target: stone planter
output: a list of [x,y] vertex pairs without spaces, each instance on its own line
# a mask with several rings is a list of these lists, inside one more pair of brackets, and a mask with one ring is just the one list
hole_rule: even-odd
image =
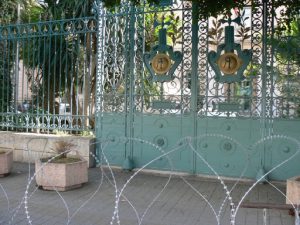
[[76,146],[72,149],[75,153],[69,153],[74,155],[78,154],[88,161],[88,167],[96,167],[95,158],[91,155],[94,155],[96,150],[96,144],[95,146],[96,138],[92,137],[75,136],[71,135],[64,136],[49,134],[20,133],[16,133],[8,131],[0,131],[0,148],[13,149],[13,153],[14,161],[18,162],[35,163],[36,160],[41,158],[53,156],[54,154],[53,150],[54,144],[58,141],[63,140],[72,142]]
[[295,205],[300,205],[300,176],[296,176],[296,177],[291,178],[287,180],[286,198],[286,204],[291,204],[291,203]]
[[38,186],[45,190],[50,190],[65,191],[81,187],[84,183],[88,182],[88,162],[82,158],[79,162],[65,163],[45,163],[40,160],[36,160],[35,165],[35,171],[37,172],[36,177],[36,182]]
[[0,156],[0,177],[3,177],[9,175],[10,172],[12,167],[13,161],[13,150],[11,150],[0,148],[0,151],[5,151],[5,153],[1,153]]

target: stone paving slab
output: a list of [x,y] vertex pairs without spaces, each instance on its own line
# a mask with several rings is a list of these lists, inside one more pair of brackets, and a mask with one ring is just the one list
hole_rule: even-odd
[[[79,189],[65,192],[44,191],[37,188],[34,181],[29,187],[27,210],[30,219],[27,218],[25,205],[23,199],[28,181],[34,174],[34,168],[33,164],[15,163],[12,174],[4,178],[0,178],[0,225],[14,224],[19,225],[31,224],[38,225],[105,225],[114,224],[131,225],[139,224],[144,225],[217,225],[216,215],[225,197],[224,188],[218,180],[206,179],[190,176],[182,178],[175,176],[170,177],[144,173],[138,174],[125,188],[117,207],[115,207],[116,193],[121,191],[124,184],[134,173],[117,170],[113,170],[113,174],[107,169],[103,170],[96,168],[89,169],[89,182]],[[264,219],[262,209],[251,209],[239,208],[236,218],[236,225],[295,225],[294,217],[290,216],[286,210],[268,210]],[[282,204],[286,201],[284,196],[268,184],[259,184],[247,196],[246,201],[255,202],[264,202]],[[240,183],[232,192],[233,202],[238,202],[249,188],[252,183]],[[230,215],[231,209],[227,200],[219,216],[220,225],[230,225]],[[233,186],[232,182],[224,181],[229,190]],[[285,193],[285,185],[277,184],[278,188]],[[113,222],[114,212],[119,216]],[[211,208],[215,208],[215,214]]]

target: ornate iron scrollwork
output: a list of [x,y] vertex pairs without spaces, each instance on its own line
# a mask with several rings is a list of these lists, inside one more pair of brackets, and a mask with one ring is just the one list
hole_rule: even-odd
[[[158,45],[154,46],[150,52],[144,53],[143,59],[144,63],[150,74],[149,78],[156,82],[166,82],[170,81],[174,79],[174,73],[176,69],[182,60],[183,56],[181,52],[177,51],[174,52],[173,47],[167,44],[167,31],[164,27],[164,25],[168,25],[169,23],[162,22],[161,24],[162,28],[159,31],[159,41]],[[156,22],[155,27],[160,24]]]
[[241,50],[241,45],[234,42],[234,28],[230,23],[234,22],[240,25],[240,17],[238,17],[232,21],[230,17],[228,20],[222,20],[221,23],[228,23],[228,26],[225,27],[225,42],[217,47],[217,52],[211,50],[208,54],[208,61],[215,73],[215,81],[222,83],[229,83],[238,82],[242,81],[245,77],[243,74],[249,63],[251,58],[252,53],[251,50],[245,49],[247,50]]

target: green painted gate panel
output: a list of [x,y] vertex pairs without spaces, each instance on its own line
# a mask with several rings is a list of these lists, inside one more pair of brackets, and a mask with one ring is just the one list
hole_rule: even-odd
[[[198,130],[204,130],[206,133],[200,139],[198,145],[198,151],[214,170],[220,175],[237,177],[242,176],[248,178],[255,178],[260,168],[264,168],[267,173],[278,166],[278,168],[271,172],[268,177],[273,180],[283,180],[300,174],[300,170],[299,161],[300,160],[299,147],[299,137],[300,131],[299,122],[283,121],[277,121],[271,124],[274,126],[268,131],[273,135],[265,137],[261,135],[264,128],[262,120],[245,119],[241,120],[231,119],[208,119],[204,119]],[[215,173],[197,156],[197,173],[211,174]],[[280,166],[279,165],[291,157],[294,158]]]
[[272,123],[270,128],[277,137],[270,140],[266,143],[266,147],[265,162],[266,170],[270,170],[275,167],[282,163],[287,159],[292,158],[287,162],[270,174],[270,178],[276,180],[284,180],[291,177],[299,176],[300,172],[300,164],[299,166],[300,156],[299,152],[300,148],[299,144],[300,134],[300,121],[277,120]]
[[[158,158],[146,168],[156,169],[191,172],[192,170],[192,152],[187,150],[183,137],[191,136],[191,122],[190,118],[186,118],[174,116],[147,115],[149,116],[139,116],[135,117],[135,121],[141,121],[135,123],[135,137],[149,142],[149,144],[142,143],[134,148],[134,158],[135,166],[142,167],[154,159]],[[161,155],[165,156],[160,157]]]
[[125,137],[125,128],[124,117],[109,114],[104,116],[103,117],[103,126],[101,134],[103,142],[102,145],[102,149],[104,154],[111,165],[122,165],[126,157],[126,146],[131,140],[134,146],[132,156],[134,162],[134,166],[140,168],[147,165],[146,169],[155,169],[192,172],[193,155],[186,144],[186,140],[182,137],[192,136],[190,127],[192,126],[189,118],[183,118],[176,116],[136,116],[134,124],[134,137]]
[[[245,73],[246,79],[240,82],[222,84],[215,79],[215,74],[207,61],[208,52],[217,48],[218,43],[223,43],[217,36],[224,27],[217,18],[194,20],[197,16],[197,5],[183,1],[179,3],[170,7],[146,8],[135,8],[126,3],[115,13],[101,11],[99,19],[97,89],[97,136],[101,144],[98,150],[99,156],[104,156],[103,162],[112,165],[121,166],[130,159],[134,167],[161,170],[184,172],[194,174],[217,175],[236,177],[255,178],[260,170],[267,172],[270,178],[276,180],[284,180],[300,173],[299,160],[300,154],[294,156],[299,150],[300,127],[299,114],[300,96],[296,90],[300,83],[295,77],[300,74],[299,65],[291,59],[287,67],[286,62],[281,62],[282,45],[268,41],[268,37],[276,38],[287,45],[292,37],[287,37],[285,33],[278,34],[274,29],[279,20],[263,13],[274,9],[271,1],[261,1],[255,10],[251,10],[251,5],[245,5],[242,21],[244,27],[249,27],[248,40],[240,39],[235,35],[236,41],[246,49],[253,49],[251,62]],[[145,58],[154,56],[163,43],[183,57],[173,75],[153,75],[149,67],[152,62],[145,62]],[[161,31],[171,25],[176,27],[180,32],[177,37],[167,36],[161,39],[153,35],[151,40],[147,39],[149,30],[163,35]],[[161,20],[169,17],[177,18],[178,25]],[[290,157],[294,158],[283,165],[279,165]],[[266,39],[260,39],[263,33]]]
[[[254,133],[254,129],[252,130],[250,124],[254,124],[255,121],[247,119],[241,120],[232,119],[210,118],[205,118],[198,122],[198,130],[204,132],[198,136],[200,136],[198,143],[198,148],[199,154],[203,155],[204,159],[212,166],[217,173],[224,176],[233,176],[238,177],[242,175],[242,174],[247,177],[255,177],[258,169],[259,161],[259,155],[249,156],[254,153],[249,148],[250,145],[257,140],[252,136],[252,132]],[[197,173],[213,174],[211,170],[200,157],[197,157]],[[249,160],[250,156],[252,160]]]
[[[104,139],[103,150],[106,157],[111,165],[121,166],[126,157],[125,153],[126,145],[130,139],[134,142],[133,156],[134,166],[140,168],[184,172],[211,175],[218,175],[230,177],[234,177],[255,178],[259,169],[262,167],[267,171],[271,170],[287,159],[295,154],[300,150],[297,137],[300,132],[299,123],[293,123],[286,121],[282,121],[275,123],[273,129],[274,137],[263,138],[261,135],[261,125],[262,121],[250,119],[239,120],[233,119],[209,118],[199,119],[197,123],[199,132],[197,138],[192,135],[192,121],[190,117],[150,115],[152,116],[136,116],[134,126],[135,135],[131,138],[125,137],[124,132],[125,128],[124,117],[113,115],[108,115],[104,116],[105,123],[102,134]],[[298,163],[300,159],[300,153],[294,158],[269,174],[269,178],[275,180],[283,180],[296,175],[300,173],[300,167]]]
[[[102,152],[103,150],[103,154],[106,158],[107,156],[107,161],[112,165],[122,165],[123,162],[125,158],[125,145],[126,141],[124,140],[125,128],[125,118],[124,114],[118,114],[120,115],[113,114],[114,115],[110,114],[106,115],[103,115],[102,120],[103,118],[102,126],[101,139],[106,141],[102,142],[100,148]],[[102,162],[107,164],[106,160],[102,158]]]

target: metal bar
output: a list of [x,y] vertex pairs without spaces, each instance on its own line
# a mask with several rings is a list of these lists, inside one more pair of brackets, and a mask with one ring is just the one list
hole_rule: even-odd
[[[89,69],[87,65],[87,59],[88,59],[86,48],[87,50],[87,34],[85,34],[84,37],[83,41],[85,46],[84,47],[85,51],[84,52],[84,56],[83,73],[83,93],[86,93],[86,82],[89,82],[86,79],[86,74],[87,74]],[[85,98],[83,98],[82,105],[83,110],[85,109],[86,101],[85,103]],[[77,101],[77,104],[79,104],[79,101]],[[84,110],[83,113],[85,113]],[[78,84],[78,81],[77,82]]]
[[[32,68],[30,70],[31,75],[30,73],[31,79],[31,86],[34,87],[35,83],[35,70],[36,69]],[[35,52],[34,50],[32,56],[28,50],[28,65],[31,59],[34,63],[35,61]],[[28,45],[28,46],[32,45],[36,42],[35,41],[33,38],[32,41],[28,38],[27,37]],[[32,107],[31,111],[32,117],[36,116],[34,114],[34,108]],[[32,98],[32,105],[34,105],[35,104]]]
[[130,69],[129,76],[130,81],[129,84],[130,85],[129,96],[130,101],[129,106],[129,120],[127,125],[129,125],[128,130],[129,128],[129,132],[128,132],[130,140],[129,141],[129,154],[127,151],[127,157],[129,156],[131,160],[133,156],[133,142],[132,138],[134,137],[134,126],[133,128],[134,122],[134,106],[135,108],[134,102],[135,96],[134,98],[135,86],[135,67],[134,63],[135,55],[135,32],[136,14],[135,16],[136,11],[135,6],[132,5],[130,10],[131,10],[130,18],[129,31],[129,39],[130,43],[129,50],[129,64],[130,62],[129,69]]
[[[27,114],[29,113],[30,103],[27,101],[29,100],[28,93],[28,86],[29,88],[27,76],[25,74],[25,65],[24,61],[25,57],[25,51],[22,51],[22,75],[21,73],[22,79],[21,78],[22,86],[22,103],[24,100],[24,94],[25,96],[25,100],[27,104],[27,107],[25,109]],[[27,133],[29,130],[29,119],[26,119],[26,125],[25,123],[26,131]],[[20,40],[22,41],[21,47],[23,50],[26,42],[25,39]],[[26,87],[26,91],[25,89]]]
[[[79,73],[80,75],[79,65],[80,57],[79,59],[77,58],[75,66],[75,73],[73,77],[75,76],[74,80],[74,84],[76,89],[74,93],[76,94],[75,103],[76,104],[75,115],[79,115],[80,114],[79,110],[80,106],[79,95],[79,84],[80,86],[79,79]],[[84,47],[83,45],[84,52],[83,68],[82,72],[83,72],[82,76],[83,76],[85,80],[85,72],[86,74],[85,67],[87,62],[86,53],[86,34],[85,34],[83,39]],[[80,56],[80,38],[77,38],[77,40],[75,43],[78,49]],[[84,105],[82,102],[82,115],[84,115]],[[86,93],[83,85],[82,91],[83,95],[87,94]],[[78,122],[77,118],[76,121],[75,125],[79,125]],[[83,101],[84,103],[85,96],[84,96],[83,97]],[[83,125],[82,123],[81,125]]]
[[[54,50],[55,48],[54,57],[53,74],[53,98],[55,102],[55,96],[56,98],[55,94],[57,86],[56,88],[56,82],[57,82],[56,80],[57,76],[56,78],[57,74],[58,76],[56,68],[57,64],[57,50],[56,52],[57,46],[57,40],[58,36],[54,36]],[[54,114],[59,113],[59,109],[58,108],[58,112],[56,112],[55,105],[54,103],[53,105],[53,112]],[[53,118],[53,125],[55,125],[55,118]]]
[[[5,48],[4,52],[6,53],[4,57],[4,61],[8,63],[4,63],[5,72],[6,71],[10,71],[9,68],[9,49],[10,43],[6,41],[5,40],[4,48]],[[8,97],[9,95],[8,89],[7,88],[5,94],[3,89],[3,96],[4,96]],[[6,112],[9,112],[10,111],[9,107],[11,103],[9,103],[6,107]],[[4,79],[4,86],[8,85],[8,83],[6,79]],[[9,75],[10,77],[10,73],[8,73]],[[14,112],[15,114],[15,111]]]
[[[17,79],[18,75],[17,73],[18,69],[18,66],[16,62],[16,58],[19,53],[17,51],[17,46],[16,41],[11,41],[13,42],[8,42],[12,44],[12,45],[13,46],[8,48],[9,52],[8,57],[9,62],[8,65],[8,67],[10,63],[12,63],[14,65],[13,68],[13,87],[13,94],[12,99],[14,102],[15,109],[15,113],[17,113],[17,107],[16,107],[18,102],[17,101],[18,88],[17,87],[18,83]],[[12,62],[10,62],[10,53],[15,58],[11,59]],[[9,91],[7,91],[8,95],[8,100],[9,98]],[[14,52],[16,52],[16,55],[14,55]],[[11,53],[10,51],[10,49],[12,49]]]
[[[268,24],[267,23],[267,19],[268,15],[267,14],[267,10],[268,0],[263,0],[263,23],[262,30],[263,34],[262,39],[263,39],[262,50],[262,101],[262,106],[261,121],[261,136],[263,139],[266,135],[266,128],[267,130],[266,124],[267,114],[266,109],[266,105],[267,101],[266,100],[267,92],[266,88],[267,88],[267,60],[267,28]],[[261,169],[263,170],[266,163],[266,150],[265,145],[262,152],[260,152],[261,156]]]
[[[61,91],[62,89],[62,62],[61,64],[62,60],[62,50],[63,44],[62,46],[63,39],[63,35],[60,35],[60,43],[59,50],[60,48],[59,63],[60,61],[59,66],[59,85],[58,90],[59,94],[58,98],[59,96],[59,107],[62,101]],[[58,129],[61,129],[61,120],[59,119],[58,125]],[[60,26],[62,26],[62,23],[60,23]],[[59,111],[59,117],[60,115],[60,109]]]
[[[51,97],[51,85],[50,87],[51,82],[50,75],[52,78],[51,69],[51,59],[52,45],[51,40],[52,42],[52,37],[50,34],[49,38],[48,55],[48,69],[47,86],[47,102],[47,113],[49,116],[50,112],[50,101],[56,102],[55,101],[55,99],[52,100]],[[48,134],[50,130],[50,122],[48,119],[47,124],[48,128],[47,130]],[[55,92],[55,89],[52,91]],[[53,89],[53,84],[52,87]],[[49,125],[48,123],[49,121]]]
[[[275,91],[274,74],[274,64],[275,48],[271,46],[271,53],[270,68],[272,68],[270,72],[269,71],[270,75],[270,118],[271,122],[269,125],[269,134],[267,135],[273,135],[274,131],[273,130],[273,119],[274,115],[273,111],[275,95]],[[271,37],[268,38],[272,40],[270,41],[273,42],[275,33],[275,18],[276,17],[272,16],[271,21],[271,28],[272,30]]]
[[[70,94],[70,98],[68,102],[68,103],[70,107],[70,113],[72,116],[74,112],[73,107],[75,102],[73,102],[74,94],[74,81],[75,73],[74,68],[75,70],[74,59],[74,51],[76,51],[75,40],[75,39],[76,38],[72,37],[72,43],[71,58],[71,62],[70,67],[71,65],[70,74],[70,80],[69,78],[70,86],[70,91],[69,89]],[[68,124],[68,128],[72,128],[72,123],[71,120]],[[73,26],[72,32],[72,36],[75,35],[73,32],[74,28]],[[65,110],[65,115],[67,115],[67,110]],[[68,117],[64,117],[66,118],[66,121],[68,121]],[[78,107],[77,104],[76,107]],[[77,115],[79,114],[74,114]]]
[[[47,46],[46,37],[43,37],[43,54],[42,71],[42,103],[41,107],[42,113],[42,124],[46,123],[45,122],[44,120],[45,110],[45,99],[46,87],[45,83],[47,82],[45,75],[46,76],[45,68],[46,62],[46,52]],[[43,130],[41,131],[44,131],[44,127]],[[39,28],[42,29],[42,27]],[[49,90],[46,91],[49,92]],[[48,93],[47,94],[48,96]]]
[[[199,3],[197,2],[193,2],[192,9],[192,63],[191,84],[191,106],[193,125],[193,136],[196,137],[198,136],[197,121],[198,90],[198,58],[199,52],[198,47],[199,39],[198,35],[199,29],[198,23],[199,13]],[[193,159],[192,172],[195,174],[197,170],[196,166],[197,164],[197,157],[195,152],[193,152]],[[198,140],[194,139],[194,147],[198,146],[197,145],[197,141]]]
[[[96,61],[97,59],[96,66],[96,82],[95,105],[95,113],[96,117],[95,119],[96,123],[95,128],[97,139],[98,137],[100,141],[103,136],[102,132],[103,128],[103,122],[102,124],[103,118],[102,114],[103,110],[103,95],[104,87],[103,83],[104,71],[104,57],[105,55],[103,51],[104,50],[105,24],[105,13],[103,13],[104,9],[103,8],[103,3],[99,3],[99,6],[98,4],[96,9],[97,27],[97,52]],[[101,157],[101,153],[102,149],[100,148],[101,144],[99,144],[101,143],[97,144],[97,149],[96,154],[99,160]],[[96,163],[98,164],[101,162],[99,161]]]
[[[4,72],[6,68],[5,67],[5,56],[6,48],[6,44],[4,40],[1,40],[0,45],[2,48],[2,52],[0,53],[3,60],[0,61],[2,61],[0,66],[3,68],[3,72]],[[4,79],[4,73],[2,74],[0,74],[1,78],[1,82],[0,85],[3,87],[5,87],[5,80],[7,79]],[[4,109],[4,104],[1,104],[0,112],[3,113],[6,111],[8,110],[6,109]],[[2,95],[4,99],[5,92],[4,94],[4,88],[2,88],[1,93],[1,97]],[[4,116],[1,115],[1,119],[3,120]]]
[[[36,112],[37,116],[36,114],[37,120],[37,127],[39,127],[40,126],[39,121],[39,116],[40,116],[39,112],[40,108],[39,103],[39,94],[36,98],[36,106],[37,110]],[[41,37],[38,37],[38,44],[37,48],[38,46],[37,57],[36,55],[37,59],[37,65],[40,65],[40,59],[39,55],[40,57],[41,43]],[[36,86],[37,84],[36,90],[38,94],[40,90],[40,87],[37,86],[40,84],[40,80],[39,75],[40,77],[40,66],[38,66],[37,71],[37,75],[38,79],[37,82]]]
[[[71,98],[71,94],[70,92],[68,93],[68,67],[70,62],[69,63],[68,50],[68,43],[65,42],[65,58],[64,79],[65,77],[64,82],[64,103],[68,103],[66,102]],[[66,124],[66,116],[65,118],[66,111],[66,107],[64,110],[63,123],[64,121],[64,127],[67,127],[65,126]],[[67,92],[68,94],[69,95],[68,97],[66,94]],[[69,98],[68,100],[68,98],[69,96]]]

